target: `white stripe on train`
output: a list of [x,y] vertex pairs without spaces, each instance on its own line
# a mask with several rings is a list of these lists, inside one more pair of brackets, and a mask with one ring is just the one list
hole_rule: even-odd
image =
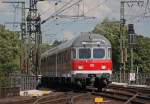
[[110,70],[101,70],[97,71],[72,71],[72,74],[98,74],[107,73],[112,74],[112,71]]

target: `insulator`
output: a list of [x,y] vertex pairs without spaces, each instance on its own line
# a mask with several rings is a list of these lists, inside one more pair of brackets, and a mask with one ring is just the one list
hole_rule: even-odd
[[58,5],[58,2],[56,2],[55,5]]
[[121,25],[123,25],[127,22],[126,21],[125,19],[120,19]]

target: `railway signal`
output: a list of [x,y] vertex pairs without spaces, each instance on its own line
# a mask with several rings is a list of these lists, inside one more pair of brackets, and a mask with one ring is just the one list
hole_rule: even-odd
[[[127,37],[124,32],[124,27],[126,23],[125,14],[125,4],[127,4],[129,8],[130,7],[131,7],[135,4],[136,4],[140,7],[143,5],[144,1],[142,0],[131,0],[125,1],[127,0],[121,0],[120,5],[120,74],[121,72],[122,68],[125,76],[125,71],[127,59],[127,52],[126,41],[126,37]],[[129,38],[130,36],[130,42],[133,42],[134,40],[134,36],[136,36],[132,34],[132,35],[130,34]],[[130,32],[134,29],[130,28]],[[120,76],[120,80],[121,82],[121,78]],[[131,4],[132,6],[130,6]]]
[[[135,73],[133,73],[133,67],[134,69],[133,62],[133,50],[134,46],[136,43],[136,36],[134,28],[134,24],[128,24],[128,42],[130,50],[131,57],[130,68],[131,68],[130,75],[130,81],[134,81],[133,80],[134,77],[135,79]],[[132,78],[132,77],[133,77],[133,78]]]
[[134,28],[134,24],[128,24],[128,43],[130,47],[133,47],[134,44],[136,44],[136,36]]

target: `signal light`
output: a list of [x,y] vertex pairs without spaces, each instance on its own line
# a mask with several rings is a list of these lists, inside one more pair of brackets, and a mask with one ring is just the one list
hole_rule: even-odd
[[128,24],[128,34],[135,34],[134,27],[134,25],[132,24]]
[[134,25],[132,24],[128,24],[128,42],[130,46],[130,47],[137,42],[134,41],[136,40],[136,36],[134,28]]

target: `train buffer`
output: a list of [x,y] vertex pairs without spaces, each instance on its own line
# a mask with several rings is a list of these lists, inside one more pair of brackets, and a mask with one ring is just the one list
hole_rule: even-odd
[[29,96],[33,97],[44,96],[48,95],[52,92],[50,91],[45,91],[47,90],[42,91],[38,90],[29,90],[25,91],[21,91],[20,93],[20,96]]
[[95,104],[111,104],[111,100],[104,100],[104,98],[100,97],[95,97]]

